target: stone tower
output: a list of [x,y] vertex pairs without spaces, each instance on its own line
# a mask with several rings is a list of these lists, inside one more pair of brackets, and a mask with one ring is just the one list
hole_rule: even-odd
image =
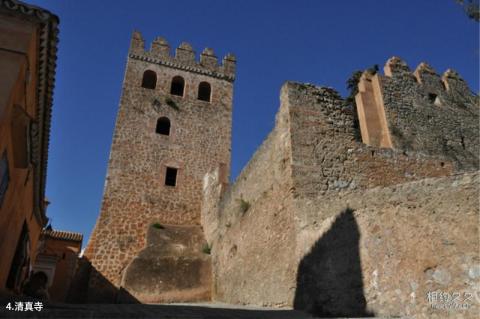
[[207,48],[202,53],[198,62],[190,44],[184,42],[175,50],[175,56],[171,56],[169,44],[162,38],[155,39],[148,52],[144,47],[144,40],[139,32],[134,32],[131,41],[120,103],[110,155],[101,211],[86,250],[85,255],[92,265],[89,284],[89,300],[94,301],[112,301],[121,284],[125,269],[146,245],[147,230],[155,224],[159,230],[168,227],[191,226],[199,228],[202,196],[202,181],[205,174],[216,167],[220,170],[223,181],[227,183],[230,168],[232,97],[236,63],[233,55],[228,54],[220,66],[212,49]]

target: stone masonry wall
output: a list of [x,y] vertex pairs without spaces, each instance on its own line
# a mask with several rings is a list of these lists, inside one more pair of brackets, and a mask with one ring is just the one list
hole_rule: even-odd
[[353,116],[337,93],[331,89],[290,82],[286,84],[284,90],[288,90],[288,108],[290,113],[292,148],[292,175],[296,197],[314,197],[332,192],[367,189],[378,186],[386,186],[415,180],[426,177],[443,176],[453,173],[453,164],[442,157],[435,157],[399,150],[369,147],[356,141],[354,137],[353,126]]
[[[298,266],[295,302],[295,307],[322,315],[330,314],[353,316],[369,313],[389,317],[414,315],[418,318],[476,318],[480,304],[477,296],[480,291],[480,259],[478,247],[479,230],[478,225],[479,216],[478,199],[480,181],[478,172],[439,178],[433,178],[387,187],[378,187],[361,192],[350,192],[321,196],[315,199],[297,199],[295,208],[299,229],[297,234]],[[440,301],[441,296],[433,302],[429,302],[429,293],[447,293],[451,295],[449,303]],[[453,294],[458,294],[458,299],[452,304]],[[445,305],[451,309],[440,309]]]
[[[259,148],[233,184],[223,191],[222,201],[218,202],[218,195],[222,194],[216,173],[209,174],[205,179],[204,191],[207,195],[203,205],[202,218],[208,239],[212,247],[212,258],[214,273],[214,290],[213,299],[229,303],[285,306],[292,303],[295,274],[295,265],[292,256],[295,251],[295,239],[291,187],[290,142],[288,126],[288,111],[282,102],[282,107],[277,115],[275,128]],[[212,220],[219,219],[212,228]],[[282,94],[283,101],[286,97]]]
[[[281,89],[281,105],[275,128],[231,187],[225,191],[213,172],[204,179],[203,221],[217,220],[213,227],[207,230],[209,241],[213,243],[214,298],[220,301],[262,305],[293,306],[321,316],[410,315],[443,317],[450,314],[430,308],[425,295],[431,290],[442,289],[446,292],[470,293],[478,288],[479,269],[478,242],[478,174],[466,174],[454,159],[444,154],[429,154],[407,149],[389,149],[372,147],[356,142],[353,133],[353,116],[333,89],[288,82]],[[477,308],[472,304],[465,312],[450,312],[452,316],[470,318]],[[242,214],[240,197],[251,204],[250,208]],[[463,164],[475,160],[475,155],[464,152]]]
[[377,75],[380,79],[383,102],[389,129],[395,148],[404,149],[431,155],[442,155],[454,162],[457,168],[463,170],[477,170],[480,164],[479,160],[480,144],[478,119],[480,112],[479,100],[468,87],[467,83],[460,77],[458,73],[450,69],[441,76],[431,67],[425,63],[421,63],[412,74],[407,64],[399,58],[393,57],[386,62],[385,69],[385,76]]
[[[210,170],[221,167],[227,180],[230,164],[232,95],[235,66],[234,56],[228,55],[220,66],[211,48],[204,50],[199,62],[195,61],[195,54],[190,45],[184,42],[177,48],[175,57],[170,56],[170,49],[165,40],[158,38],[153,42],[150,51],[144,51],[144,41],[137,31],[132,38],[111,150],[101,212],[85,252],[97,273],[113,285],[118,287],[124,269],[132,259],[145,246],[146,230],[153,223],[176,225],[199,225],[202,194],[202,177]],[[174,76],[182,76],[185,82],[184,97],[170,94],[171,83]],[[211,84],[211,103],[197,99],[198,86],[203,80]],[[152,89],[142,87],[142,78],[145,70],[156,72],[156,87]],[[167,117],[171,123],[169,135],[156,134],[157,119],[161,117]],[[166,166],[178,168],[176,187],[165,185]],[[91,280],[91,299],[104,300],[96,275]],[[112,293],[106,293],[105,300],[110,301]]]

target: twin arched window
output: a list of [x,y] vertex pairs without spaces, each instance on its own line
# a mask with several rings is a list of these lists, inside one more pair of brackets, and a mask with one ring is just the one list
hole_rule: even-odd
[[[185,81],[183,77],[179,76],[175,76],[172,80],[170,90],[170,94],[178,96],[184,96],[185,86]],[[147,70],[143,73],[142,84],[142,88],[152,89],[156,89],[157,76],[155,72],[151,70]],[[207,82],[204,81],[199,84],[198,88],[198,92],[197,99],[200,100],[210,102],[211,100],[211,85]]]
[[142,87],[144,88],[151,89],[155,89],[156,85],[157,77],[155,72],[151,70],[146,70],[143,75],[142,82]]

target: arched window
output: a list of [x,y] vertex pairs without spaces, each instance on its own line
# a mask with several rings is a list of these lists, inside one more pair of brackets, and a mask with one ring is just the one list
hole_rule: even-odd
[[157,134],[166,135],[170,135],[170,125],[171,127],[170,120],[166,117],[162,117],[157,120],[156,128],[156,132]]
[[199,84],[198,91],[198,100],[202,100],[205,101],[210,102],[211,96],[211,87],[209,83],[207,82],[202,82]]
[[182,96],[184,95],[184,89],[185,83],[184,79],[180,76],[175,76],[172,80],[170,93],[173,95]]
[[150,70],[146,70],[143,75],[142,82],[142,87],[144,88],[151,89],[155,89],[156,85],[157,77],[155,72]]

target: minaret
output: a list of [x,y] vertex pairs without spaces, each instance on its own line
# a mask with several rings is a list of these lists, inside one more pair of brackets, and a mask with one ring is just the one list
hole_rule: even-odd
[[147,229],[153,224],[166,225],[200,225],[200,215],[202,195],[202,181],[205,174],[214,168],[220,168],[223,177],[227,182],[230,168],[233,81],[235,74],[235,57],[228,53],[220,66],[213,50],[208,48],[203,51],[198,62],[190,44],[184,42],[175,50],[175,56],[171,56],[169,44],[162,38],[154,39],[149,51],[145,51],[143,38],[139,32],[134,32],[131,40],[122,92],[110,154],[101,211],[87,247],[85,254],[93,267],[90,282],[90,290],[95,292],[98,300],[111,301],[113,291],[119,287],[125,268],[146,244]]

